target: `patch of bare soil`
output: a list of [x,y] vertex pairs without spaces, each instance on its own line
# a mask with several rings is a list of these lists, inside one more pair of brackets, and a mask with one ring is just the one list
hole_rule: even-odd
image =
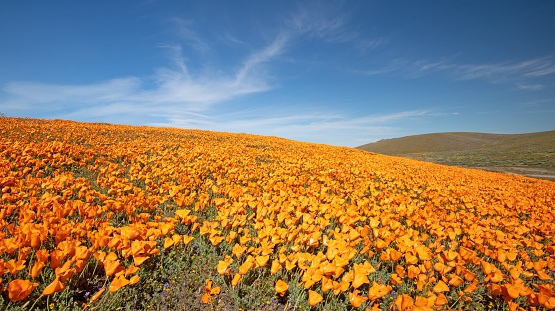
[[532,178],[543,179],[553,181],[555,181],[555,168],[524,167],[475,167],[463,166],[466,168],[476,169],[480,169],[488,171],[504,173],[508,174],[519,175]]

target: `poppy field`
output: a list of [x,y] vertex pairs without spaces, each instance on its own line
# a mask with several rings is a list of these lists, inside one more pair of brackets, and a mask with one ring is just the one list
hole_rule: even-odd
[[461,168],[375,154],[350,148],[305,143],[274,137],[167,128],[159,128],[66,121],[0,117],[0,307],[4,310],[424,310],[549,310],[555,308],[554,278],[555,274],[555,182]]

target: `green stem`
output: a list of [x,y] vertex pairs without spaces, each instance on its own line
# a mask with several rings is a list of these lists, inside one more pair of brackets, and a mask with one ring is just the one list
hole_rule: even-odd
[[451,305],[451,308],[455,307],[454,306],[460,299],[463,295],[462,295],[460,296],[459,296],[457,300]]
[[30,308],[29,310],[33,310],[34,305],[44,296],[42,295],[38,297]]
[[92,276],[93,275],[94,275],[95,272],[98,265],[98,260],[94,260],[96,261],[96,264],[93,270]]
[[104,288],[108,280],[109,276],[106,276],[105,282],[104,283],[102,287],[100,288]]
[[43,283],[47,282],[45,281],[44,272],[44,266],[43,269],[42,268],[40,273]]
[[35,256],[36,250],[33,248],[31,248],[32,250],[31,258],[29,260],[29,264],[28,264],[30,268],[29,273],[30,274],[32,268],[31,263],[33,259]]
[[[81,278],[85,272],[90,262],[90,259],[82,270],[78,278],[78,279],[82,279]],[[93,274],[94,276],[94,273]]]

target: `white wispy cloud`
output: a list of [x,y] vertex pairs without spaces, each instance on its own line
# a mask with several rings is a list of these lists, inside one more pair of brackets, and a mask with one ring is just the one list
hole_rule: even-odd
[[224,31],[224,33],[220,35],[220,39],[226,41],[226,42],[230,42],[235,44],[244,45],[249,44],[246,42],[241,40],[235,36],[233,35],[228,31]]
[[518,80],[528,77],[539,77],[555,73],[555,61],[553,56],[548,57],[543,57],[517,62],[509,62],[489,64],[467,65],[451,65],[445,69],[453,68],[459,75],[461,79],[486,79],[495,82],[501,82]]
[[406,78],[411,79],[417,78],[437,72],[445,70],[451,67],[449,60],[445,59],[433,62],[425,60],[411,60],[404,58],[397,58],[390,61],[387,65],[367,70],[355,69],[353,72],[371,76],[376,75],[400,75]]
[[401,122],[426,118],[433,118],[437,116],[435,112],[426,110],[415,110],[384,114],[375,114],[360,116],[348,116],[336,111],[324,111],[320,109],[288,109],[288,114],[279,113],[273,108],[260,108],[254,111],[239,111],[234,113],[199,117],[195,116],[179,115],[168,116],[166,122],[148,124],[155,126],[163,126],[183,128],[194,128],[219,131],[248,133],[263,135],[285,137],[296,140],[330,144],[353,147],[363,144],[360,140],[361,135],[367,139],[366,143],[386,136],[393,136],[399,131]]
[[288,35],[280,35],[269,45],[263,49],[252,54],[244,61],[243,65],[236,75],[235,83],[238,85],[245,81],[247,79],[253,76],[258,76],[257,70],[261,64],[268,62],[276,57],[280,55],[284,52],[288,39]]
[[185,41],[189,45],[199,52],[203,53],[210,50],[210,46],[208,42],[198,34],[198,32],[194,30],[193,25],[194,27],[194,22],[189,20],[185,20],[181,18],[175,17],[170,20],[177,26],[177,33],[180,38]]
[[383,38],[379,37],[380,38],[357,38],[356,42],[354,44],[355,48],[363,52],[365,52],[376,49],[377,48],[383,45],[388,41]]
[[3,89],[8,98],[0,104],[4,107],[15,110],[27,110],[38,111],[43,110],[48,111],[62,109],[72,109],[93,104],[100,102],[113,102],[127,99],[134,96],[139,91],[141,84],[141,80],[135,77],[115,79],[95,84],[83,85],[64,85],[30,82],[9,82]]
[[435,73],[442,72],[456,80],[484,80],[494,83],[514,83],[519,89],[534,90],[538,90],[543,89],[543,85],[536,83],[525,83],[536,78],[540,78],[555,73],[555,56],[547,56],[521,61],[510,61],[495,63],[473,64],[462,64],[458,63],[452,58],[441,59],[437,61],[423,60],[411,60],[404,58],[391,60],[388,65],[376,68],[365,70],[353,70],[356,72],[367,75],[400,75],[406,78],[417,78]]
[[308,1],[302,3],[299,7],[289,18],[285,20],[285,24],[290,34],[295,37],[299,37],[303,36],[315,38],[330,43],[350,43],[355,48],[361,51],[373,50],[387,41],[380,37],[372,38],[365,37],[350,25],[350,14],[342,7],[342,3],[334,2],[312,2]]
[[541,84],[521,84],[523,85],[518,85],[518,88],[524,90],[540,90],[544,89],[545,86]]
[[346,17],[342,14],[335,13],[338,11],[336,7],[329,7],[328,4],[320,2],[321,3],[314,3],[304,4],[299,7],[298,11],[295,11],[285,23],[295,34],[303,34],[329,40],[336,39],[345,40],[338,35],[345,33],[345,25]]
[[[17,110],[51,111],[60,110],[68,110],[78,114],[82,108],[86,110],[91,105],[97,106],[100,110],[89,115],[97,115],[103,111],[112,111],[117,107],[132,107],[132,110],[148,113],[152,111],[168,111],[176,109],[185,109],[193,111],[203,111],[213,104],[223,102],[244,95],[266,91],[272,88],[264,71],[261,69],[265,63],[280,55],[285,47],[286,39],[279,37],[268,45],[254,52],[246,57],[243,63],[234,70],[227,73],[215,72],[206,72],[190,73],[182,55],[181,45],[162,46],[170,51],[171,66],[157,69],[151,77],[146,78],[130,77],[111,80],[94,84],[82,85],[64,85],[19,81],[8,83],[2,90],[8,95],[2,106]],[[154,83],[154,87],[147,86]]]
[[[119,110],[119,107],[132,107],[133,111],[148,113],[155,111],[167,112],[173,109],[201,112],[207,110],[212,104],[221,103],[245,95],[268,91],[274,87],[270,82],[271,78],[266,69],[267,64],[274,61],[291,47],[293,40],[303,36],[312,36],[324,40],[350,40],[358,34],[349,35],[346,25],[346,16],[335,12],[333,7],[316,2],[309,5],[304,5],[284,23],[283,28],[274,39],[245,56],[242,61],[224,73],[221,69],[211,70],[203,69],[192,72],[188,67],[182,44],[166,44],[158,46],[169,51],[170,66],[156,69],[150,77],[128,77],[84,85],[64,85],[34,82],[18,81],[11,82],[3,87],[6,97],[1,104],[14,110],[29,110],[51,112],[61,110],[69,111],[69,115],[83,115],[85,111],[92,116]],[[194,22],[174,17],[171,22],[177,26],[177,36],[187,45],[191,46],[201,54],[211,49],[209,41],[197,33]],[[91,104],[100,108],[93,112],[88,110]],[[367,42],[368,47],[378,43]]]

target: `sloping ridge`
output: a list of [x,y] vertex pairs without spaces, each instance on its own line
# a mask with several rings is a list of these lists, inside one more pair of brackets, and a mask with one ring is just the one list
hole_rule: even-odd
[[487,148],[485,149],[510,150],[520,149],[529,151],[547,148],[555,145],[555,129],[554,131],[520,134],[500,134],[465,132],[451,132],[416,135],[383,140],[376,142],[363,145],[355,148],[372,152],[389,155],[397,155],[414,153],[435,152],[447,152]]

